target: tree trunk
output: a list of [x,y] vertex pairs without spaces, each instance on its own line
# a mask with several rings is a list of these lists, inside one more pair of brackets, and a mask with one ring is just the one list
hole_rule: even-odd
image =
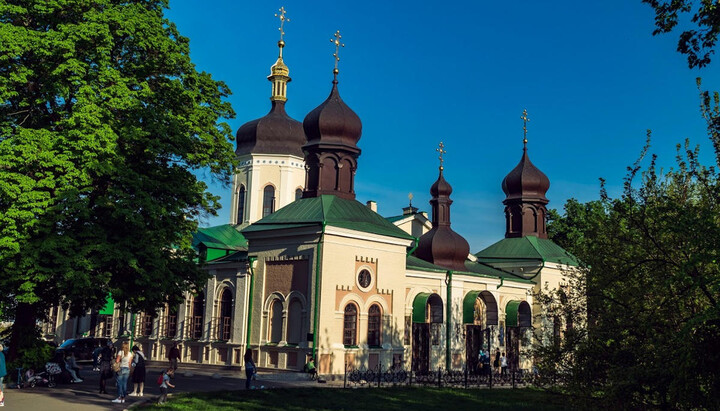
[[20,350],[28,346],[32,346],[32,340],[39,338],[38,330],[36,325],[37,319],[36,306],[28,303],[18,303],[16,310],[15,319],[12,329],[10,341],[10,351],[8,354],[8,362],[11,362],[18,358]]

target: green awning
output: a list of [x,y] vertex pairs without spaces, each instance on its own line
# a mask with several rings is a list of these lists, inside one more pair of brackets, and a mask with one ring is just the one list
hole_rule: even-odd
[[510,301],[506,306],[506,327],[527,327],[531,326],[531,316],[529,304],[525,301]]
[[479,295],[481,291],[471,291],[463,298],[463,324],[474,324],[474,310],[475,302]]
[[111,295],[108,295],[106,302],[106,304],[99,312],[100,315],[113,315],[114,313],[114,300],[113,300]]
[[494,297],[489,291],[480,291],[472,290],[463,298],[463,324],[473,324],[475,319],[475,302],[477,298],[481,298],[484,302],[486,307],[486,319],[487,325],[498,325],[498,312],[497,304]]
[[413,305],[412,323],[426,323],[426,311],[427,301],[431,295],[430,293],[420,293],[413,299]]

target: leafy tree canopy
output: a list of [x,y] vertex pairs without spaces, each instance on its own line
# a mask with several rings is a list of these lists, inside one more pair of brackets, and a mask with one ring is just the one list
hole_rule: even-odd
[[192,172],[208,170],[213,177],[228,183],[235,166],[231,129],[223,120],[235,116],[226,98],[230,92],[225,84],[196,69],[189,56],[189,42],[163,14],[168,0],[0,0],[0,271],[0,312],[16,310],[16,325],[29,324],[49,306],[60,303],[71,307],[75,315],[103,305],[108,293],[132,309],[152,310],[168,298],[177,301],[183,292],[203,284],[205,276],[195,264],[191,240],[199,215],[215,212],[219,204]]
[[687,56],[689,68],[703,67],[709,64],[720,33],[720,6],[716,0],[642,0],[653,8],[656,14],[655,21],[656,28],[653,33],[654,35],[670,32],[679,25],[684,26],[680,21],[680,17],[684,15],[691,15],[691,26],[680,34],[677,50]]
[[[621,198],[611,198],[603,189],[600,200],[582,204],[572,199],[566,203],[564,216],[553,212],[548,231],[552,238],[580,258],[587,268],[587,330],[573,334],[588,336],[582,339],[568,339],[568,343],[539,352],[541,359],[564,359],[563,364],[557,364],[567,382],[565,387],[583,395],[589,392],[603,396],[619,407],[647,407],[713,409],[720,407],[720,357],[716,347],[720,346],[720,175],[720,155],[715,166],[703,166],[698,159],[698,148],[692,149],[687,142],[684,147],[678,146],[676,167],[667,172],[658,171],[654,155],[647,166],[642,166],[641,160],[629,168]],[[707,120],[710,138],[717,149],[720,111],[718,94],[702,93],[703,113]],[[557,308],[560,313],[569,312],[578,304],[577,299]]]

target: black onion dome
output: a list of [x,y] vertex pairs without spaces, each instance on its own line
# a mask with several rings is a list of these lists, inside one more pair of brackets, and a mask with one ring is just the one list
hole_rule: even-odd
[[530,199],[535,199],[546,202],[548,201],[545,195],[550,186],[550,182],[548,178],[545,174],[532,164],[527,154],[527,150],[525,148],[521,161],[504,179],[502,183],[502,189],[506,195],[506,199],[515,199],[519,198]]
[[309,113],[305,118],[303,122],[303,127],[308,143],[319,142],[340,144],[355,147],[361,136],[362,130],[362,124],[360,119],[355,112],[345,104],[339,94],[337,86],[337,81],[333,81],[333,86],[329,97],[321,104]]
[[464,238],[449,227],[436,226],[419,238],[417,249],[414,254],[418,258],[449,269],[465,271],[465,265],[470,249],[469,244]]
[[261,118],[246,123],[240,127],[236,135],[237,139],[237,145],[236,154],[240,155],[252,153],[259,154],[288,154],[303,157],[302,147],[306,141],[302,125],[299,121],[293,119],[285,112],[285,101],[273,101],[271,110],[268,114]]
[[450,184],[445,180],[441,169],[437,180],[431,187],[430,192],[433,197],[445,196],[449,196],[452,192],[452,188]]

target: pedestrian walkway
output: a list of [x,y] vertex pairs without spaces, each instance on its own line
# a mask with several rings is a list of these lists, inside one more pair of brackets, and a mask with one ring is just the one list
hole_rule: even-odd
[[[90,371],[87,365],[81,372],[84,382],[76,384],[61,384],[54,388],[40,387],[24,389],[6,389],[5,403],[8,410],[27,411],[43,410],[66,411],[123,410],[148,400],[154,401],[160,393],[156,381],[165,363],[148,363],[147,382],[143,397],[127,397],[125,404],[114,404],[110,401],[116,397],[116,389],[114,379],[109,379],[107,387],[108,394],[99,394],[99,373]],[[221,367],[194,366],[181,364],[173,382],[177,388],[169,390],[171,393],[194,392],[225,390],[243,390],[245,385],[244,373],[236,369],[225,369]],[[285,387],[318,387],[317,382],[309,381],[308,374],[280,372],[260,372],[254,385],[268,389]],[[132,392],[132,386],[130,382],[128,392]]]

